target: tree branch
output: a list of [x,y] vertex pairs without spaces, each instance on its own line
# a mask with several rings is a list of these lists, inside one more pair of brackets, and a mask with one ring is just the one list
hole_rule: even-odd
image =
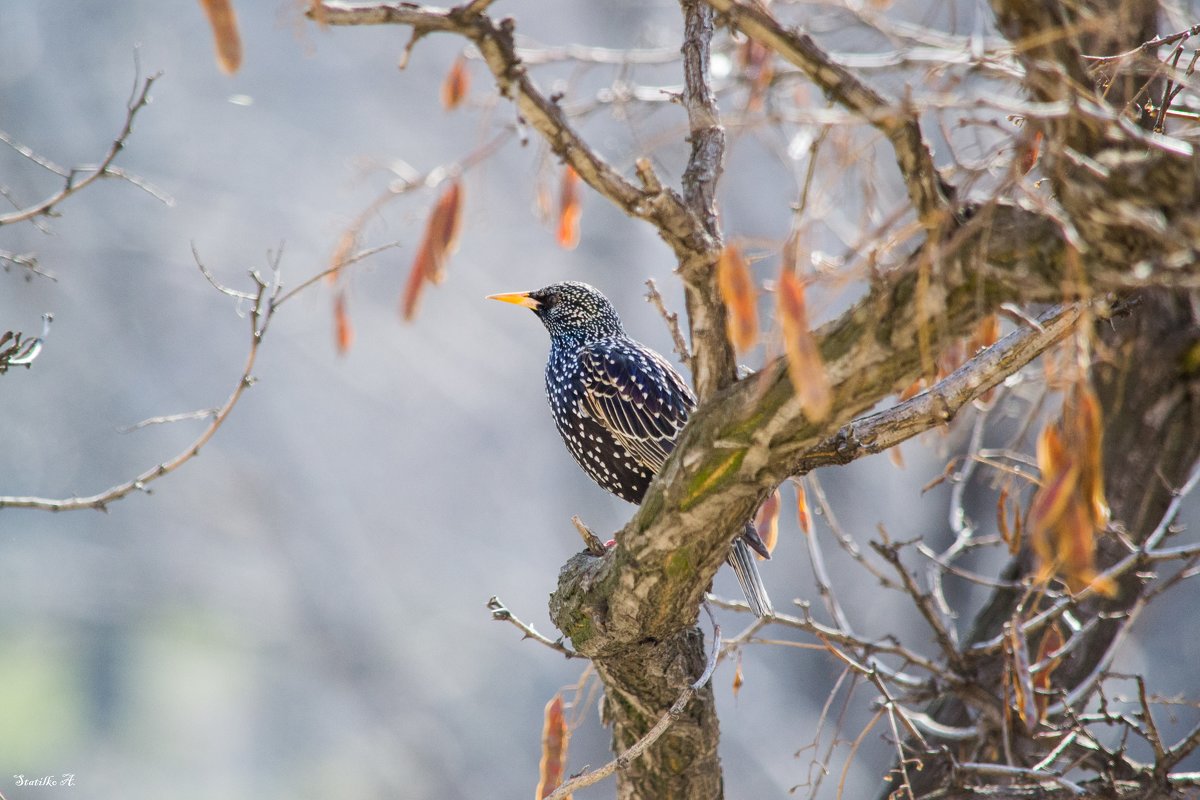
[[856,419],[810,449],[797,464],[796,474],[804,474],[823,466],[844,465],[865,456],[879,453],[932,428],[950,423],[963,406],[999,383],[1069,333],[1080,318],[1083,308],[1082,304],[1071,304],[1049,310],[1033,323],[1037,326],[1015,331],[969,361],[929,389],[888,409]]
[[[199,413],[212,419],[199,436],[174,457],[144,471],[132,479],[116,485],[94,495],[57,498],[30,496],[0,496],[0,508],[31,508],[56,512],[85,509],[106,511],[109,504],[138,491],[148,491],[148,484],[173,472],[198,455],[226,421],[246,390],[255,383],[253,372],[259,350],[272,320],[282,304],[301,290],[316,284],[316,278],[310,278],[286,294],[281,289],[279,263],[280,255],[278,251],[271,260],[271,280],[264,280],[256,270],[249,273],[255,287],[253,292],[244,292],[221,285],[196,255],[197,266],[211,285],[226,295],[249,304],[250,344],[240,377],[228,397],[220,407]],[[349,256],[346,260],[347,264],[358,262],[383,248],[374,248]],[[141,427],[159,419],[138,423],[134,428]]]
[[680,260],[691,338],[693,381],[701,400],[736,380],[736,363],[726,324],[727,312],[719,291],[716,266],[721,238],[715,192],[724,167],[725,133],[710,82],[710,50],[713,33],[713,10],[701,0],[680,0],[684,20],[683,61],[684,81],[683,104],[688,114],[691,154],[682,179],[684,201],[694,217],[699,220],[712,245],[701,258]]
[[[112,167],[113,162],[124,147],[132,132],[134,120],[138,112],[149,103],[149,90],[162,73],[157,73],[145,79],[139,90],[136,85],[127,107],[125,120],[122,128],[99,164],[94,167],[78,167],[67,170],[55,166],[37,157],[27,148],[19,145],[1,131],[0,139],[20,153],[65,178],[65,183],[57,192],[30,206],[5,214],[0,214],[0,227],[29,220],[39,216],[50,215],[55,207],[69,197],[81,191],[98,179],[110,177],[130,178],[124,172]],[[152,194],[163,200],[163,196],[151,189]],[[140,181],[133,179],[134,184],[147,188]],[[90,173],[78,181],[79,173]]]
[[485,606],[491,611],[493,620],[508,622],[523,632],[525,638],[536,641],[568,658],[580,658],[579,654],[564,645],[561,639],[553,640],[540,633],[531,625],[521,620],[512,613],[497,596],[492,596]]
[[233,390],[222,406],[215,412],[210,423],[198,437],[176,456],[149,469],[132,479],[91,496],[57,499],[26,496],[0,496],[0,509],[8,507],[61,511],[85,509],[107,510],[108,504],[137,491],[145,491],[148,484],[174,471],[197,455],[223,424],[239,401],[244,391],[255,383],[252,373],[265,331],[274,312],[272,301],[278,292],[278,281],[266,282],[256,272],[251,272],[256,286],[249,316],[250,324],[250,346],[242,372]]
[[516,50],[513,38],[514,23],[510,18],[496,22],[489,16],[464,7],[447,9],[401,2],[387,3],[357,3],[326,0],[321,3],[323,22],[334,26],[395,24],[411,26],[416,36],[431,33],[451,33],[466,37],[476,45],[493,76],[501,95],[513,101],[524,120],[542,135],[555,153],[573,168],[587,184],[631,216],[651,222],[683,263],[716,247],[710,237],[676,192],[662,186],[640,188],[621,175],[579,136],[556,101],[543,94],[530,77]]
[[834,61],[808,35],[784,28],[770,13],[765,5],[746,3],[739,0],[704,0],[710,5],[724,14],[732,26],[769,48],[801,70],[834,100],[862,117],[886,136],[893,146],[900,171],[922,224],[930,231],[940,230],[948,218],[948,203],[944,183],[934,167],[930,149],[922,137],[915,109],[891,102],[847,69]]

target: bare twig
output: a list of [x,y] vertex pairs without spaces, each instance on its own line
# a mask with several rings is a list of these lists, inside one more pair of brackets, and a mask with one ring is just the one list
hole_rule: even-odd
[[[900,586],[868,559],[853,537],[843,528],[826,495],[821,481],[813,473],[808,475],[793,477],[794,481],[806,481],[816,502],[822,517],[842,549],[872,575],[885,588],[900,590]],[[813,535],[817,535],[814,527]]]
[[679,355],[681,363],[691,370],[691,354],[688,348],[680,327],[677,313],[669,312],[653,278],[646,280],[645,284],[648,288],[647,299],[655,306],[666,323],[671,333],[675,352]]
[[574,515],[571,520],[576,529],[579,533],[589,553],[594,556],[599,557],[603,557],[607,552],[604,542],[584,523],[578,515]]
[[[4,262],[9,265],[21,267],[31,274],[35,274],[49,279],[57,282],[57,278],[52,274],[43,270],[37,260],[36,256],[32,253],[17,253],[5,250],[0,250],[0,262]],[[9,267],[6,265],[5,270],[7,271]]]
[[461,158],[456,162],[439,165],[422,174],[403,174],[393,181],[355,217],[342,233],[330,265],[324,270],[284,294],[279,303],[306,288],[309,284],[325,278],[340,275],[344,269],[382,250],[400,246],[399,241],[355,252],[354,249],[364,228],[370,220],[376,217],[384,207],[397,198],[417,190],[435,188],[447,180],[456,179],[494,154],[513,137],[514,131],[509,127]]
[[668,64],[680,60],[680,52],[678,47],[669,47],[638,49],[620,49],[570,44],[555,46],[532,43],[525,37],[521,37],[522,43],[515,52],[526,65],[537,65],[567,61],[579,63],[620,66]]
[[132,425],[122,427],[117,429],[119,433],[129,433],[146,427],[183,421],[210,418],[214,418],[220,410],[216,408],[210,408],[181,413],[151,417],[140,421]]
[[[1198,748],[1200,748],[1200,725],[1197,725],[1182,739],[1163,754],[1162,759],[1162,767],[1164,772],[1177,764]],[[1156,764],[1156,768],[1160,765]]]
[[[99,164],[94,167],[80,167],[64,170],[36,156],[28,149],[16,143],[6,134],[0,132],[0,139],[23,155],[65,178],[65,183],[58,191],[38,202],[16,211],[0,215],[0,227],[50,214],[59,203],[82,190],[100,178],[112,177],[129,178],[125,173],[112,167],[112,163],[125,146],[132,131],[134,120],[138,112],[149,103],[149,90],[162,73],[156,73],[143,80],[139,91],[136,83],[128,105],[124,125]],[[78,181],[79,174],[84,172],[90,173]],[[140,181],[133,181],[135,185],[144,186]]]
[[[925,681],[888,667],[875,659],[877,654],[891,655],[924,670],[933,676],[945,679],[949,677],[946,668],[890,639],[870,640],[825,625],[813,619],[806,605],[801,605],[803,617],[778,613],[771,618],[770,622],[810,633],[820,639],[831,642],[853,649],[860,658],[892,680],[909,688],[917,688],[925,685]],[[720,608],[749,612],[749,607],[745,602],[735,601],[709,596],[708,602]]]
[[566,646],[561,638],[553,640],[540,633],[531,625],[522,621],[511,612],[497,596],[492,596],[487,602],[486,606],[491,613],[494,620],[508,622],[521,630],[525,638],[536,641],[568,658],[585,658],[578,653]]
[[203,276],[211,286],[221,293],[240,301],[254,300],[257,294],[233,289],[220,283],[204,263],[199,253],[195,242],[191,242],[191,248],[195,263]]
[[967,762],[954,765],[958,771],[984,776],[1031,779],[1040,783],[1051,782],[1064,788],[1074,795],[1083,795],[1087,792],[1079,785],[1067,779],[1055,774],[1037,771],[1028,768],[996,764]]
[[958,674],[965,674],[965,663],[957,645],[957,633],[943,621],[934,601],[932,594],[921,589],[911,571],[904,565],[899,552],[899,545],[888,541],[880,542],[872,541],[871,545],[892,567],[900,578],[903,586],[932,630],[946,660]]
[[324,270],[313,275],[296,286],[284,293],[275,304],[278,307],[295,295],[321,280],[325,278],[340,272],[346,268],[381,252],[402,246],[400,241],[394,241],[385,244],[363,249],[356,252]]
[[249,316],[250,324],[250,346],[242,372],[232,392],[202,433],[178,455],[145,471],[131,480],[111,487],[95,495],[60,499],[12,496],[0,498],[0,508],[10,507],[31,508],[54,511],[85,509],[106,510],[109,503],[120,499],[136,491],[147,491],[148,484],[174,471],[197,455],[220,428],[239,401],[244,391],[254,383],[253,370],[265,331],[273,314],[271,303],[278,290],[278,284],[265,283],[256,271],[250,274],[256,285]]
[[714,11],[702,0],[679,0],[685,26],[682,46],[684,87],[681,99],[688,116],[691,151],[682,179],[684,203],[706,236],[706,249],[694,253],[698,258],[680,259],[680,274],[683,279],[692,350],[690,365],[697,394],[702,399],[736,381],[736,362],[732,345],[727,334],[726,309],[718,288],[716,264],[721,236],[717,212],[716,191],[724,167],[725,135],[711,84],[710,52],[714,28]]
[[[95,495],[59,499],[27,496],[0,496],[0,508],[9,507],[34,508],[53,511],[85,509],[106,510],[109,503],[120,499],[136,491],[147,491],[148,484],[174,471],[197,455],[221,427],[246,390],[254,383],[253,370],[260,347],[270,323],[283,300],[295,294],[296,290],[282,297],[279,264],[281,251],[269,255],[272,274],[271,281],[264,280],[257,271],[251,271],[250,276],[255,286],[254,292],[241,292],[221,285],[196,255],[198,266],[209,282],[220,291],[242,302],[249,300],[250,346],[240,378],[223,405],[211,412],[202,412],[212,417],[211,422],[197,438],[176,456],[145,471],[129,481],[113,486]],[[309,279],[302,286],[311,286],[315,282]]]
[[836,63],[808,36],[783,27],[763,5],[733,0],[704,0],[728,17],[731,24],[753,39],[768,47],[799,68],[837,102],[860,115],[885,135],[892,144],[911,199],[922,222],[928,230],[938,230],[947,220],[947,200],[942,181],[933,164],[930,149],[922,137],[915,110],[892,103],[840,64]]
[[833,588],[833,583],[826,568],[819,540],[814,531],[811,535],[803,536],[804,541],[807,547],[814,580],[818,593],[821,597],[831,618],[838,629],[853,636],[854,629],[836,597]]
[[1122,53],[1110,56],[1096,56],[1084,55],[1083,58],[1093,65],[1098,65],[1126,59],[1132,56],[1151,52],[1159,47],[1174,43],[1200,34],[1200,25],[1195,25],[1190,28],[1170,34],[1156,37],[1143,43],[1137,47]]

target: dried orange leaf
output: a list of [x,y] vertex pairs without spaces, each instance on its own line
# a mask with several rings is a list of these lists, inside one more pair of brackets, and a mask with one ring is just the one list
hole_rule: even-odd
[[1067,467],[1067,455],[1062,436],[1057,427],[1053,425],[1047,425],[1039,436],[1036,455],[1038,465],[1043,477],[1043,483],[1047,476],[1053,476],[1062,472]]
[[448,258],[458,248],[458,236],[461,226],[464,191],[459,181],[453,181],[439,198],[431,213],[411,268],[402,301],[402,312],[406,321],[414,318],[424,281],[437,284],[444,280]]
[[1053,476],[1035,494],[1030,509],[1031,543],[1048,577],[1053,574],[1061,564],[1063,554],[1059,549],[1065,541],[1061,533],[1064,523],[1069,524],[1075,519],[1072,512],[1076,505],[1076,487],[1078,483],[1078,469],[1072,466]]
[[230,0],[200,0],[207,17],[214,36],[217,62],[220,69],[227,74],[233,74],[239,68],[242,57],[242,50],[236,16]]
[[346,354],[354,342],[354,331],[348,316],[344,292],[338,292],[334,301],[334,312],[336,343],[339,354]]
[[[1037,711],[1037,718],[1039,722],[1043,719],[1050,700],[1051,680],[1053,672],[1061,662],[1061,656],[1056,655],[1054,659],[1033,676],[1034,700]],[[1052,653],[1056,653],[1064,646],[1065,642],[1058,624],[1054,623],[1047,627],[1041,638],[1035,659],[1035,664],[1040,664],[1048,658]]]
[[[1066,644],[1058,624],[1054,623],[1047,627],[1040,640],[1035,661],[1040,663],[1059,650]],[[1049,675],[1060,661],[1060,657],[1056,656],[1054,662],[1038,675]]]
[[997,504],[996,514],[997,518],[997,526],[1002,539],[1008,545],[1011,553],[1011,532],[1008,524],[1006,506],[1008,494],[1007,486],[1000,488]]
[[754,346],[758,336],[757,301],[757,291],[747,262],[736,245],[727,244],[721,252],[718,262],[718,288],[728,314],[727,326],[729,337],[737,350],[745,351]]
[[535,799],[542,800],[554,792],[562,782],[565,770],[570,733],[564,717],[564,702],[560,691],[547,703],[544,713],[544,724],[541,743],[542,747],[539,769],[539,779]]
[[1039,579],[1046,580],[1057,574],[1073,593],[1088,587],[1110,596],[1117,590],[1112,581],[1098,576],[1095,563],[1096,538],[1108,525],[1110,512],[1104,495],[1102,464],[1102,421],[1098,400],[1084,378],[1078,378],[1064,404],[1061,418],[1056,424],[1047,426],[1039,436],[1037,451],[1038,465],[1042,475],[1040,486],[1031,503],[1029,518],[1031,544],[1039,561]]
[[777,488],[759,509],[755,517],[755,525],[757,533],[767,549],[768,553],[773,553],[778,537],[778,524],[781,505],[780,493]]
[[421,295],[426,282],[425,269],[422,260],[422,254],[419,250],[418,255],[410,269],[402,298],[401,307],[402,316],[405,321],[410,321],[415,318]]
[[1025,522],[1026,516],[1022,515],[1019,501],[1015,497],[1013,503],[1015,512],[1014,519],[1013,542],[1010,546],[1011,550],[1011,555],[1015,555],[1019,552],[1024,536]]
[[739,655],[735,669],[732,685],[732,693],[735,699],[736,699],[744,683],[744,678],[742,670],[741,660]]
[[902,446],[898,444],[888,449],[888,454],[890,462],[897,468],[903,470],[905,467],[905,463],[901,447]]
[[1029,730],[1036,726],[1038,719],[1038,714],[1027,646],[1018,626],[1015,621],[1008,629],[1007,647],[1009,651],[1014,699],[1014,705],[1021,720]]
[[1040,153],[1040,149],[1043,139],[1043,133],[1039,129],[1020,146],[1018,163],[1021,174],[1026,174],[1031,171],[1038,161]]
[[781,272],[777,290],[779,313],[789,365],[789,375],[803,411],[810,420],[818,422],[828,417],[832,407],[833,395],[827,371],[808,323],[803,282],[793,273],[785,270]]
[[439,198],[427,224],[425,239],[429,246],[429,258],[424,264],[426,277],[434,284],[439,284],[444,280],[448,257],[458,250],[458,238],[461,227],[463,190],[459,181],[453,181]]
[[1110,510],[1106,501],[1103,485],[1102,442],[1103,433],[1101,411],[1098,400],[1089,385],[1082,381],[1075,386],[1067,413],[1071,413],[1074,424],[1074,437],[1080,453],[1081,475],[1081,488],[1090,507],[1093,519],[1098,528],[1106,527],[1110,519]]
[[560,188],[559,217],[558,223],[557,240],[560,246],[568,250],[572,250],[579,244],[580,234],[581,200],[580,195],[580,177],[571,165],[567,165],[564,170]]
[[798,524],[802,532],[806,535],[811,535],[812,530],[811,513],[807,502],[806,493],[802,480],[794,478],[793,483],[795,487],[797,503],[797,516]]
[[1007,545],[1010,555],[1016,555],[1020,549],[1021,541],[1021,519],[1019,502],[1017,498],[1011,498],[1014,511],[1014,518],[1013,523],[1010,527],[1008,513],[1010,502],[1007,485],[1001,487],[998,499],[996,512],[997,518],[997,526],[1003,542]]
[[443,82],[441,89],[441,101],[444,108],[450,110],[457,108],[465,99],[469,90],[469,75],[467,71],[465,57],[460,55],[455,61]]

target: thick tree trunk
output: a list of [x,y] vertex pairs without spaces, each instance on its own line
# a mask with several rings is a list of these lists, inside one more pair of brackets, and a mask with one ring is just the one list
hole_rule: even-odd
[[[663,642],[643,644],[614,658],[598,659],[594,662],[605,686],[605,715],[612,723],[614,753],[622,753],[644,736],[687,687],[703,673],[707,660],[703,635],[698,628],[691,628]],[[715,800],[723,796],[722,775],[718,753],[719,729],[712,688],[710,683],[700,689],[672,724],[671,735],[658,742],[618,774],[617,797],[623,800],[658,798],[665,800]]]
[[[602,561],[584,552],[575,556],[563,567],[557,592],[551,597],[550,614],[556,625],[571,636],[578,652],[591,657],[605,688],[603,718],[613,729],[613,753],[620,755],[644,737],[690,686],[703,675],[709,658],[702,631],[693,625],[658,639],[635,635],[645,624],[629,616],[631,608],[589,583]],[[723,795],[722,774],[718,755],[719,723],[710,682],[696,692],[664,734],[639,757],[622,766],[617,772],[617,796],[623,800],[719,800]],[[593,598],[601,607],[589,605]]]

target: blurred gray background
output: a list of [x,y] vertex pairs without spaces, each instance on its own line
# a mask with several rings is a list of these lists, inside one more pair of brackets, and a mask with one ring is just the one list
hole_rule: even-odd
[[[531,797],[536,783],[543,704],[583,669],[492,621],[483,604],[493,593],[541,631],[552,633],[545,607],[560,565],[581,546],[568,519],[577,512],[597,531],[617,531],[632,511],[591,484],[562,448],[541,393],[546,334],[530,313],[482,300],[484,294],[574,279],[595,283],[614,300],[634,336],[669,354],[669,331],[643,297],[646,277],[657,279],[671,308],[683,308],[669,252],[648,228],[585,193],[580,248],[564,253],[534,211],[537,181],[556,189],[558,170],[535,137],[524,148],[516,139],[465,177],[465,228],[445,284],[427,293],[415,324],[400,323],[398,300],[434,191],[412,192],[371,219],[363,244],[402,243],[348,273],[348,305],[358,339],[348,356],[335,354],[329,288],[317,285],[280,310],[261,350],[256,383],[202,455],[142,493],[97,512],[0,511],[0,793],[16,798]],[[0,249],[35,252],[55,282],[14,269],[0,275],[0,328],[37,332],[43,311],[56,315],[51,335],[33,369],[0,376],[3,495],[91,495],[178,453],[204,426],[196,420],[118,433],[144,418],[218,406],[237,382],[250,338],[245,309],[208,286],[192,261],[191,244],[220,280],[242,290],[282,244],[282,281],[291,286],[326,267],[341,232],[391,180],[397,160],[420,172],[460,159],[515,118],[509,105],[492,105],[490,80],[476,61],[468,108],[447,114],[438,103],[439,84],[462,44],[444,36],[421,41],[406,72],[395,69],[409,31],[397,28],[318,30],[287,0],[236,3],[246,58],[237,76],[219,74],[206,21],[197,3],[10,0],[0,7],[0,129],[62,165],[96,163],[121,125],[138,58],[143,73],[164,72],[118,163],[175,198],[170,208],[125,182],[105,181],[64,203],[45,233],[28,224],[0,230]],[[734,696],[732,663],[715,675],[729,798],[781,797],[810,777],[817,717],[840,667],[822,651],[760,646],[744,651],[742,691]],[[863,543],[882,521],[893,536],[946,543],[947,490],[919,494],[963,437],[962,431],[905,446],[903,471],[880,457],[820,476],[844,527]],[[779,168],[789,142],[773,131],[733,132],[723,207],[727,230],[755,241],[786,237],[803,162]],[[680,22],[673,2],[498,5],[534,41],[608,46],[677,47]],[[579,125],[622,170],[651,149],[664,177],[675,182],[686,157],[682,108],[661,102],[652,108],[598,109]],[[928,636],[913,617],[874,588],[826,536],[823,544],[850,614],[865,633]],[[788,489],[776,558],[763,569],[777,606],[817,597]],[[862,224],[858,189],[834,165],[825,185],[838,204],[814,236],[831,249]],[[22,204],[51,192],[58,180],[0,147],[0,182]],[[537,81],[583,103],[614,74],[562,65],[537,68]],[[848,775],[848,797],[873,791],[890,752],[880,734],[869,736]],[[1173,640],[1177,669],[1156,673],[1159,692],[1194,692],[1198,636]],[[608,760],[607,737],[592,708],[571,744],[570,771]],[[1159,607],[1152,607],[1122,657],[1133,668],[1154,657]],[[75,787],[15,787],[14,777],[75,775]],[[816,306],[823,321],[855,296],[836,286]],[[866,716],[861,688],[840,738],[853,739]],[[675,66],[639,70],[640,82],[677,84]],[[903,190],[885,179],[872,187],[883,206],[903,202]],[[981,25],[971,3],[944,24],[969,32]],[[994,494],[982,493],[967,509],[990,524]],[[959,585],[953,594],[967,620],[980,596]],[[877,51],[878,37],[848,33],[835,42]],[[716,591],[737,597],[736,582],[722,572]],[[749,621],[723,614],[726,636]],[[610,783],[577,796],[610,797]]]

